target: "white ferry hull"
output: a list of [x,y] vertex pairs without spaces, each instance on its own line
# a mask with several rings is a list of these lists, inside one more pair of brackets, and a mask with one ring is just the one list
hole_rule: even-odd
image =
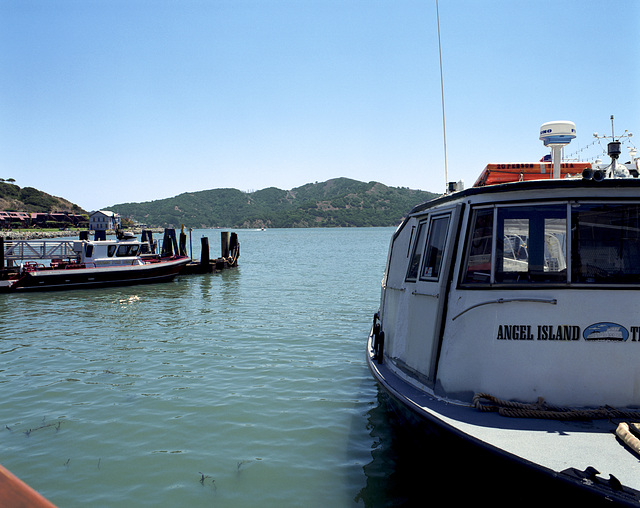
[[[622,422],[640,421],[640,320],[636,320],[640,292],[640,179],[596,181],[576,179],[533,181],[470,189],[415,207],[392,237],[383,281],[380,304],[367,349],[368,366],[383,390],[402,406],[420,418],[475,445],[605,499],[634,506],[640,504],[640,455],[615,436]],[[537,409],[521,411],[518,418],[483,411],[482,398],[509,404],[529,404]]]
[[[523,475],[528,475],[521,483],[557,501],[559,495],[575,504],[579,499],[592,507],[603,503],[613,506],[639,506],[640,492],[629,486],[638,484],[640,476],[640,461],[615,438],[615,425],[606,419],[586,421],[564,421],[528,418],[506,418],[494,412],[481,412],[469,405],[454,403],[436,396],[407,382],[386,364],[377,362],[372,335],[369,336],[367,351],[367,362],[372,375],[394,405],[417,418],[419,424],[429,426],[429,434],[441,433],[443,437],[451,437],[473,447],[480,453],[486,453],[501,460],[503,468],[522,467]],[[473,475],[461,459],[459,487],[465,487],[465,474]],[[501,489],[510,489],[510,485],[504,485]]]

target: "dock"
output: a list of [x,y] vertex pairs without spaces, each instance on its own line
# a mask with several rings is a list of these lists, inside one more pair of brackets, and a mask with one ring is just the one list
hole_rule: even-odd
[[[0,235],[0,271],[11,270],[25,262],[36,262],[56,260],[74,260],[78,254],[73,250],[74,240],[56,240],[52,239],[24,240],[6,240]],[[238,260],[240,253],[240,246],[236,232],[221,231],[221,255],[217,258],[210,258],[209,237],[201,237],[201,257],[199,261],[191,259],[180,273],[185,274],[200,274],[217,272],[238,266]],[[149,242],[150,248],[153,255],[167,256],[180,255],[192,257],[192,253],[187,253],[187,236],[183,229],[177,239],[175,229],[167,228],[164,233],[160,250],[151,230],[142,230],[142,240]],[[89,231],[80,231],[79,240],[89,240]],[[100,231],[95,233],[95,240],[107,239],[104,231]]]
[[[222,230],[221,235],[221,256],[214,259],[210,258],[209,237],[201,237],[201,258],[199,262],[193,260],[182,269],[181,274],[198,274],[218,272],[227,269],[237,267],[240,253],[240,245],[236,232],[230,233]],[[186,234],[181,232],[179,250],[181,254],[186,255]],[[164,240],[163,245],[175,245],[175,237],[172,241]],[[165,239],[167,234],[165,230]]]
[[30,241],[26,240],[10,241],[6,241],[0,236],[0,258],[4,267],[4,260],[10,265],[15,262],[39,260],[64,259],[68,259],[75,258],[77,254],[73,250],[73,241],[65,240],[36,240]]

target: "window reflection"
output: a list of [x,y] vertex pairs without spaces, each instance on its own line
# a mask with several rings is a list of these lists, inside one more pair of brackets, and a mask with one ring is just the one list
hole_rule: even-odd
[[418,234],[415,241],[411,258],[406,278],[407,281],[415,281],[417,277],[418,272],[423,250],[424,246],[424,240],[426,233],[427,222],[425,221],[419,223]]
[[449,221],[449,215],[441,217],[437,217],[432,220],[425,252],[425,260],[421,276],[422,279],[431,278],[438,279],[442,262]]
[[575,204],[571,211],[573,252],[572,257],[572,280],[577,283],[640,283],[640,210],[640,205],[636,204],[615,205],[611,204]]

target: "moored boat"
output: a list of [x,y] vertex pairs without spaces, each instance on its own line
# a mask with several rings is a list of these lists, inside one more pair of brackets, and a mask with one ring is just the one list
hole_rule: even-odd
[[585,163],[561,163],[560,149],[576,136],[572,122],[552,122],[541,127],[540,139],[553,150],[553,162],[488,165],[472,188],[449,193],[414,208],[394,233],[390,244],[380,300],[367,346],[367,360],[371,372],[390,399],[426,424],[464,439],[468,443],[541,473],[560,485],[586,492],[598,499],[637,506],[640,501],[640,435],[633,424],[640,421],[640,324],[634,311],[640,304],[640,180],[634,151],[626,164],[619,162],[620,142],[614,136],[608,145],[611,164],[604,166]]
[[149,242],[138,240],[132,235],[112,240],[78,240],[73,242],[74,257],[69,259],[54,259],[47,265],[37,262],[23,262],[16,270],[8,271],[0,282],[0,291],[14,292],[105,287],[171,281],[191,259],[187,256],[179,255],[160,256],[151,252]]

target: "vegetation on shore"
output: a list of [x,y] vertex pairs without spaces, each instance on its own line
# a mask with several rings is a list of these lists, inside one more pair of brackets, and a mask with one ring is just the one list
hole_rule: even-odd
[[79,214],[87,213],[82,208],[65,199],[53,196],[32,187],[26,187],[22,188],[12,183],[7,183],[14,179],[10,179],[4,180],[0,178],[0,210],[5,211],[18,211],[34,213],[40,212],[44,213],[51,212],[69,212]]
[[[401,187],[390,187],[377,182],[363,182],[346,178],[338,178],[319,183],[311,183],[288,191],[272,187],[252,192],[245,192],[235,189],[215,189],[181,194],[174,197],[147,202],[117,204],[104,209],[119,213],[124,229],[137,224],[144,224],[150,227],[188,227],[199,228],[222,227],[248,228],[337,227],[396,226],[415,205],[436,197],[435,193]],[[80,207],[63,198],[55,197],[31,187],[23,188],[0,178],[0,211],[49,212],[67,212],[79,214],[87,214]]]
[[390,187],[377,182],[362,182],[346,178],[338,178],[319,183],[308,184],[291,190],[283,190],[273,187],[253,192],[245,192],[235,189],[217,189],[187,193],[170,198],[141,203],[125,203],[105,208],[137,222],[154,226],[207,228],[212,227],[233,227],[244,228],[337,227],[396,226],[411,208],[420,203],[433,198],[438,194],[425,191]]

